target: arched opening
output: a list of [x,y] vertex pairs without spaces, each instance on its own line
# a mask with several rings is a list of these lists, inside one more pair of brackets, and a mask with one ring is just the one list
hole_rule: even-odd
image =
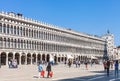
[[7,53],[3,52],[1,54],[1,65],[6,65],[6,54]]
[[36,62],[36,54],[33,54],[32,57],[32,64],[35,64]]
[[64,59],[64,55],[62,55],[61,60],[63,63]]
[[8,53],[8,61],[11,61],[13,58],[13,53],[9,52],[11,53]]
[[46,58],[47,60],[48,63],[50,60],[50,55],[48,53]]
[[26,56],[24,52],[21,57],[21,64],[25,64],[25,60]]
[[39,53],[37,56],[37,63],[41,62],[41,55]]
[[78,60],[80,61],[80,56],[78,56]]
[[45,61],[45,54],[43,54],[42,57],[42,61]]
[[61,57],[61,61],[63,62],[64,61],[64,57]]
[[15,59],[17,60],[17,64],[19,64],[19,61],[20,57],[19,53],[15,53]]
[[58,62],[60,62],[60,57],[58,57]]
[[31,64],[31,54],[29,52],[27,55],[27,64]]
[[65,59],[65,63],[67,60],[67,55],[65,55],[65,58],[64,56]]
[[67,57],[65,57],[65,61],[67,61]]

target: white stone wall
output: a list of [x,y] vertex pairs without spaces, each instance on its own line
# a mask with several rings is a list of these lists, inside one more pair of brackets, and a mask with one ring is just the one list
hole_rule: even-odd
[[102,57],[104,53],[105,39],[103,39],[99,37],[94,36],[78,32],[72,30],[68,30],[63,28],[60,28],[56,26],[41,22],[28,18],[26,18],[22,16],[19,17],[19,16],[13,13],[12,14],[10,13],[1,12],[0,15],[0,46],[1,52],[9,52],[13,51],[20,52],[24,51],[25,53],[28,52],[44,53],[46,54],[49,53],[61,54],[65,55],[66,54],[76,55],[89,57],[92,56]]

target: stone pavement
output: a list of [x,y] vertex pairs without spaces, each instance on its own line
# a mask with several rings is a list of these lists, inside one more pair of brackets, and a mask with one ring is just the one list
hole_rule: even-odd
[[[0,81],[56,81],[60,79],[61,79],[69,78],[78,77],[93,75],[101,74],[98,72],[99,73],[93,71],[103,71],[103,66],[101,65],[93,65],[92,68],[89,64],[88,69],[88,70],[85,69],[85,65],[81,65],[81,67],[76,68],[75,65],[72,65],[72,66],[70,69],[67,65],[61,64],[57,65],[52,66],[53,73],[53,77],[51,78],[46,78],[47,74],[46,70],[45,73],[45,78],[37,78],[38,74],[37,65],[22,65],[17,67],[19,68],[10,69],[6,66],[2,66],[0,69]],[[44,70],[47,68],[45,67],[47,66],[43,65]]]

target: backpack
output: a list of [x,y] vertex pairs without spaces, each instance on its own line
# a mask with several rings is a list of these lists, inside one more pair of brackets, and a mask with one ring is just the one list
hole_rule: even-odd
[[39,65],[38,68],[39,72],[43,71],[42,70],[42,65]]

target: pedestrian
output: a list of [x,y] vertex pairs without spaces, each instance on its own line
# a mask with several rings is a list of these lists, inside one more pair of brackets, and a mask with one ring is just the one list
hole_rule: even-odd
[[78,63],[79,68],[81,63],[79,60]]
[[104,70],[105,72],[107,68],[106,69],[107,65],[107,62],[105,61],[103,62]]
[[51,66],[50,62],[49,62],[46,68],[46,70],[48,73],[47,74],[47,78],[49,78],[49,74],[51,71]]
[[70,68],[72,63],[70,59],[69,58],[68,63],[69,68]]
[[85,65],[87,71],[88,69],[88,64],[86,60]]
[[9,68],[11,68],[12,64],[10,60],[9,59],[8,64]]
[[119,64],[117,59],[115,62],[115,66],[114,64],[115,68],[115,76],[117,76],[118,78],[119,72],[118,74],[119,70]]
[[110,61],[111,69],[113,69],[113,60]]
[[65,60],[64,64],[66,65],[67,62]]
[[76,66],[77,69],[78,62],[77,59],[75,62]]
[[[41,72],[43,71],[43,67],[41,62],[39,62],[38,69],[39,74],[38,77],[41,77]],[[43,77],[44,77],[44,76],[43,75]]]
[[109,72],[110,66],[110,61],[108,59],[106,65],[107,72],[107,76],[109,76]]

